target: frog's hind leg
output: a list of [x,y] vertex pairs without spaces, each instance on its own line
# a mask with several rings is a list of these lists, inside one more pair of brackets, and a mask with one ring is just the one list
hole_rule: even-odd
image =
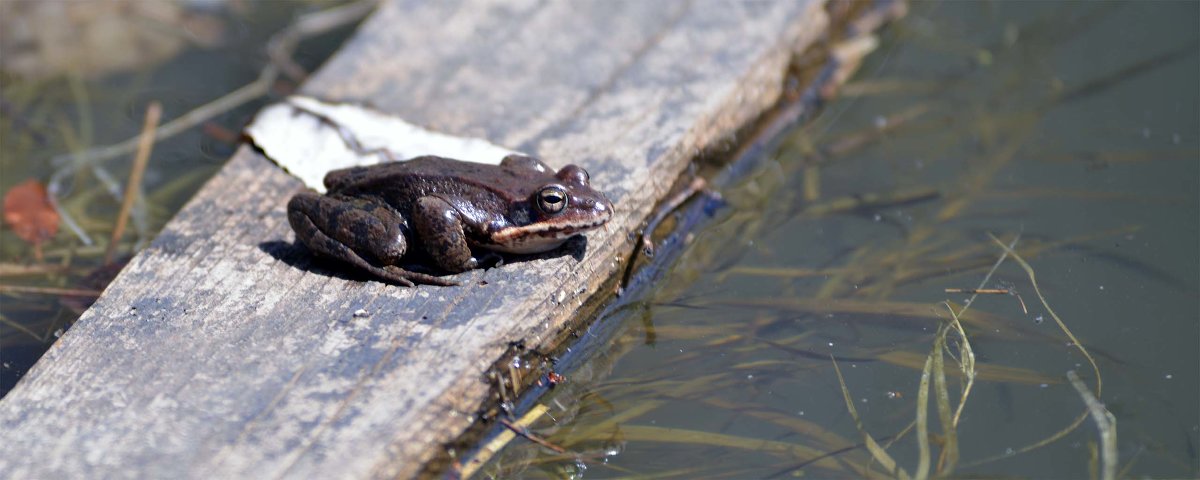
[[390,282],[410,287],[414,286],[414,282],[433,285],[448,286],[459,285],[455,281],[422,273],[414,272],[392,265],[381,267],[373,265],[347,246],[326,235],[306,216],[301,215],[293,221],[293,215],[289,215],[289,219],[297,233],[305,229],[308,233],[308,240],[302,242],[311,250],[318,254],[335,258]]
[[[381,209],[307,192],[303,192],[293,197],[288,206],[288,219],[299,241],[315,253],[342,261],[385,280],[405,286],[414,286],[414,282],[446,286],[459,284],[454,281],[422,273],[409,271],[392,264],[402,256],[405,248],[404,241],[399,229],[399,217]],[[385,263],[380,267],[369,261],[359,253],[360,248]],[[328,220],[322,225],[318,225],[306,212],[318,212],[318,216]],[[385,238],[397,244],[383,245],[379,238]]]

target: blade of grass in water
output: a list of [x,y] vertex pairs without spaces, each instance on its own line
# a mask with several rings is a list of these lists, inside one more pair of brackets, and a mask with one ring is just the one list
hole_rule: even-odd
[[1039,299],[1044,307],[1067,337],[1072,341],[1072,345],[1081,352],[1088,361],[1092,368],[1096,376],[1096,396],[1100,398],[1102,390],[1102,377],[1100,371],[1096,362],[1089,352],[1070,330],[1048,303],[1041,291],[1036,279],[1035,271],[1017,252],[989,233],[989,237],[1007,253],[1014,258],[1025,271]]
[[903,480],[907,480],[911,478],[905,470],[897,464],[893,458],[879,445],[864,427],[855,407],[849,391],[836,360],[831,357],[847,408],[854,422],[857,429],[862,436],[865,444],[875,461],[879,462],[885,469],[894,476]]
[[[1022,368],[999,365],[982,364],[977,366],[978,370],[976,374],[977,378],[990,381],[1034,385],[1063,383],[1060,377]],[[891,364],[917,370],[921,370],[926,357],[914,352],[898,351],[882,353],[879,359]],[[964,376],[961,372],[952,371],[955,376]]]
[[952,424],[956,430],[967,399],[972,389],[976,375],[976,368],[975,355],[968,338],[953,308],[946,302],[945,304],[951,315],[953,321],[952,323],[959,335],[960,339],[958,360],[960,364],[960,369],[961,377],[966,379],[965,383],[963,387],[958,406],[953,417]]
[[[918,464],[912,478],[923,479],[930,477],[931,461],[928,426],[928,397],[932,375],[938,417],[943,429],[942,448],[934,475],[941,477],[951,475],[957,466],[959,457],[957,426],[975,378],[996,379],[1026,383],[1054,383],[1057,378],[1035,372],[1009,367],[978,366],[975,362],[975,356],[960,320],[971,304],[969,300],[967,305],[956,311],[949,302],[942,302],[952,318],[939,325],[930,354],[922,359],[918,354],[902,351],[891,351],[879,355],[880,359],[895,364],[921,370],[920,382],[916,404],[917,411],[912,425],[916,430],[918,449]],[[1102,469],[1105,480],[1113,479],[1116,471],[1115,420],[1074,374],[1070,371],[1068,375],[1088,405],[1089,411],[1100,429],[1104,452],[1100,456],[1104,464]],[[1070,331],[1049,305],[1036,282],[1034,271],[1014,250],[1017,239],[1007,246],[993,236],[993,240],[1002,247],[1002,254],[979,284],[985,285],[1005,259],[1012,257],[1025,269],[1039,299],[1063,331],[1090,362],[1097,377],[1097,392],[1102,386],[1098,367],[1086,349]],[[836,359],[831,356],[848,410],[861,434],[873,459],[898,478],[907,478],[907,474],[865,430],[855,408]],[[965,380],[957,410],[953,415],[945,376],[944,351],[947,347],[947,336],[952,330],[959,334],[959,376]],[[1070,426],[1046,439],[1016,452],[1021,453],[1050,443],[1064,436],[1078,426],[1082,419],[1076,419]],[[977,465],[994,459],[985,459]]]
[[918,465],[913,478],[917,480],[924,480],[928,478],[931,461],[928,428],[928,399],[929,383],[931,372],[932,358],[940,353],[939,346],[936,340],[934,347],[924,364],[920,380],[916,405],[916,423],[918,447]]
[[[1097,364],[1089,352],[1079,341],[1048,303],[1041,291],[1036,279],[1036,275],[1034,269],[1014,250],[989,233],[989,237],[1009,255],[1013,257],[1025,271],[1042,305],[1055,321],[1058,326],[1071,341],[1073,346],[1081,352],[1088,361],[1096,376],[1096,397],[1099,398],[1102,390],[1102,377]],[[971,463],[970,466],[982,464],[1011,456],[1028,452],[1050,444],[1062,438],[1080,426],[1090,413],[1085,411],[1067,426],[1055,433],[1037,442],[1004,454],[985,458]]]
[[825,450],[831,450],[848,446],[855,443],[844,437],[823,427],[818,423],[798,418],[792,415],[763,408],[746,407],[731,401],[715,398],[705,399],[705,403],[716,407],[770,422],[820,443]]
[[[648,425],[632,425],[626,424],[620,426],[620,437],[627,442],[647,442],[702,445],[735,448],[750,451],[792,455],[801,458],[814,458],[823,456],[825,452],[799,444],[772,440],[696,430]],[[837,471],[843,470],[842,465],[833,458],[827,457],[816,462],[816,466]],[[602,435],[593,435],[581,437],[577,441],[596,440],[605,440],[610,437],[606,434]]]
[[946,382],[944,359],[943,353],[946,346],[946,337],[949,333],[951,327],[947,324],[940,327],[935,339],[934,350],[931,354],[933,378],[937,411],[944,438],[943,445],[936,470],[939,476],[948,476],[952,474],[958,460],[958,443],[956,425],[952,418],[950,400]]
[[1089,391],[1087,387],[1073,370],[1066,373],[1070,382],[1083,399],[1100,433],[1102,449],[1100,455],[1100,460],[1102,464],[1101,475],[1101,480],[1114,480],[1116,475],[1118,462],[1116,420],[1115,416]]
[[[885,316],[892,319],[898,318],[928,320],[934,322],[943,321],[935,312],[932,305],[923,303],[890,301],[867,301],[840,299],[752,298],[750,299],[732,299],[713,302],[712,305],[747,307],[758,307],[775,308],[791,312],[818,314],[856,314]],[[991,332],[1003,326],[1005,331],[1013,323],[1000,315],[982,312],[975,312],[968,316],[960,316],[963,322],[985,331]],[[1000,338],[1007,338],[1003,332]]]

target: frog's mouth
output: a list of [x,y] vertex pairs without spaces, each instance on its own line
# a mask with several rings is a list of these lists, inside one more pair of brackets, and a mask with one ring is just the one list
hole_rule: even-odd
[[568,239],[573,236],[600,227],[610,219],[606,216],[590,222],[566,223],[561,222],[553,223],[544,223],[504,228],[491,236],[492,244],[486,247],[489,249],[506,253],[523,254],[540,253],[555,249],[560,246]]

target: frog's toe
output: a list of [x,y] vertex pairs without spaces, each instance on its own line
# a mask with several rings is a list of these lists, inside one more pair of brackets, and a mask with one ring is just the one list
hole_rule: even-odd
[[394,272],[386,268],[373,268],[369,270],[376,276],[393,283],[408,287],[413,287],[415,286],[414,282],[405,275]]
[[461,284],[459,282],[445,278],[417,272],[410,271],[393,265],[389,265],[381,269],[386,275],[379,275],[389,279],[395,279],[399,281],[407,282],[407,286],[413,286],[413,282],[430,285],[447,286],[456,286]]

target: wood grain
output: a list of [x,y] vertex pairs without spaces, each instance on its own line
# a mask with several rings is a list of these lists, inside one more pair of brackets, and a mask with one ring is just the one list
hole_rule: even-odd
[[511,340],[538,346],[557,336],[578,307],[621,267],[633,232],[698,150],[719,143],[778,99],[789,56],[823,33],[826,21],[821,1],[563,2],[474,0],[423,2],[397,0],[384,3],[349,43],[302,88],[305,94],[332,100],[360,102],[447,133],[480,137],[543,157],[552,165],[582,163],[617,206],[611,225],[561,254],[460,275],[465,286],[404,288],[377,283],[314,260],[293,245],[283,206],[300,183],[248,148],[242,148],[121,275],[0,404],[0,476],[11,478],[212,477],[412,477],[442,446],[468,428],[488,389],[482,373],[502,355]]

